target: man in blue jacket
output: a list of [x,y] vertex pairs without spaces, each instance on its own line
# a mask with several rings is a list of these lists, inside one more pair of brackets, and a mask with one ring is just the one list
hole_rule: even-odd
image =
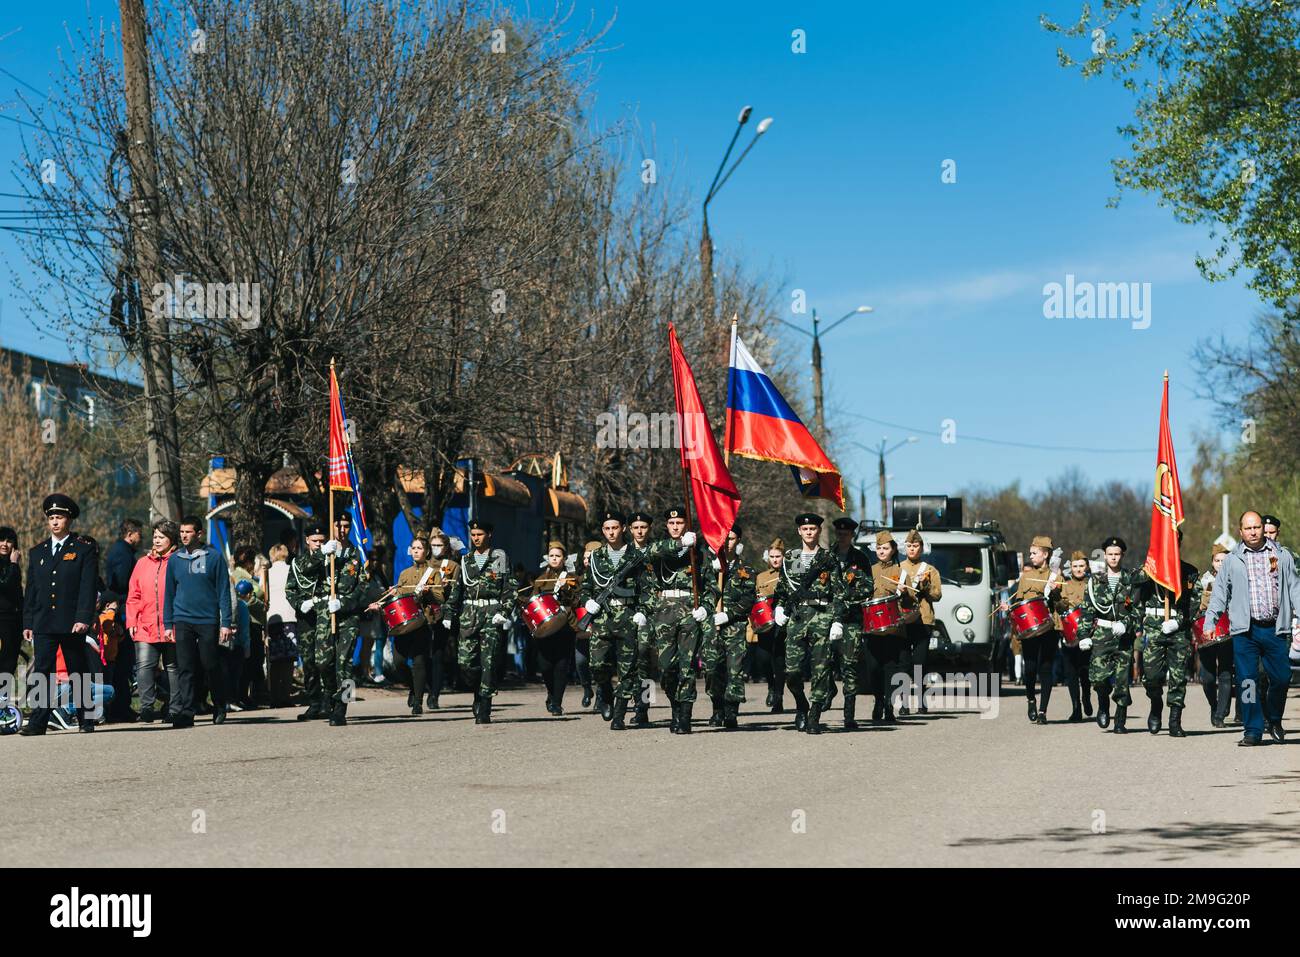
[[[1204,621],[1215,622],[1224,611],[1228,611],[1244,734],[1239,746],[1259,746],[1265,731],[1279,744],[1285,737],[1281,722],[1290,676],[1288,655],[1293,609],[1300,609],[1300,583],[1291,553],[1264,536],[1262,516],[1255,511],[1246,511],[1238,522],[1241,541],[1224,559],[1215,581]],[[1263,702],[1258,677],[1261,666],[1268,677],[1268,691]]]
[[197,665],[202,667],[212,696],[214,725],[224,723],[227,711],[227,689],[217,645],[229,645],[232,634],[231,586],[226,561],[220,550],[204,544],[201,520],[187,515],[179,525],[181,546],[167,561],[163,619],[165,638],[175,641],[178,676],[176,692],[178,703],[172,725],[175,729],[192,727],[197,703],[194,699],[194,676]]

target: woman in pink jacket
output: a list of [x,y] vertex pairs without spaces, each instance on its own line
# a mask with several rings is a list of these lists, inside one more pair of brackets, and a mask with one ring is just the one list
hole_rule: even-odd
[[[165,639],[163,625],[163,610],[167,561],[179,541],[179,527],[171,520],[160,520],[152,526],[152,549],[137,561],[130,578],[126,606],[126,624],[132,635],[136,658],[136,681],[140,696],[140,721],[147,723],[160,719],[170,721],[176,699],[177,675],[176,645]],[[169,715],[160,715],[155,708],[156,699],[155,674],[160,658],[166,668],[169,697]]]

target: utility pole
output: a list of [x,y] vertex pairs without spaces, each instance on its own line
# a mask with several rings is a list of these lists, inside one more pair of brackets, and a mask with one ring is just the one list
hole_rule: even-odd
[[127,117],[127,153],[131,174],[130,210],[137,285],[144,310],[141,354],[144,378],[151,519],[178,519],[181,513],[181,485],[168,314],[153,307],[152,289],[163,283],[161,271],[158,180],[146,40],[146,23],[143,0],[118,0],[122,25],[123,67]]

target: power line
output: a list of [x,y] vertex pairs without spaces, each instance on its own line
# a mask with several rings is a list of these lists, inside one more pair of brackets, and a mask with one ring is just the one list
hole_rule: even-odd
[[[1153,450],[1149,448],[1113,449],[1070,446],[1062,446],[1010,441],[962,434],[960,438],[964,441],[971,441],[1000,446],[1013,447],[1044,451],[1063,451],[1096,454],[1150,454]],[[858,413],[841,413],[852,417],[896,429],[932,436],[943,437],[943,431],[929,430],[877,419]]]

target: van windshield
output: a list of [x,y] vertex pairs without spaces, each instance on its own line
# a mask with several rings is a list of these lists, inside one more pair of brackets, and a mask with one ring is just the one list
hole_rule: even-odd
[[971,545],[933,545],[925,559],[938,569],[942,583],[964,586],[980,584],[983,579],[983,565],[982,548]]

